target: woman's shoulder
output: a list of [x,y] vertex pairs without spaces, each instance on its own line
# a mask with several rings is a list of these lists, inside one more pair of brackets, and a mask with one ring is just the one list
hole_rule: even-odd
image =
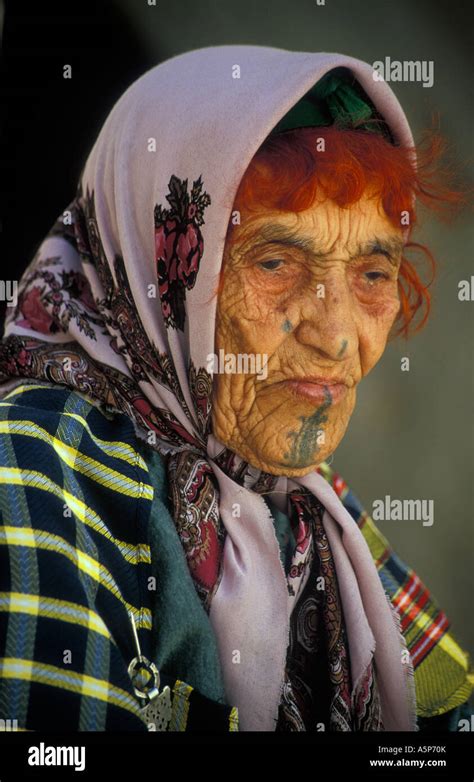
[[[46,536],[60,546],[63,539],[76,550],[77,540],[88,540],[100,559],[111,563],[127,553],[138,562],[146,555],[147,523],[154,496],[154,489],[132,424],[125,416],[106,413],[82,394],[64,387],[26,384],[8,393],[0,402],[0,519],[11,534],[9,544],[28,533],[35,538]],[[65,519],[71,519],[74,523],[65,523]]]
[[[126,561],[131,574],[150,562],[150,553],[147,541],[147,525],[154,497],[154,489],[132,425],[126,416],[106,413],[84,395],[61,386],[26,384],[14,389],[0,401],[0,521],[3,525],[0,546],[11,557],[23,547],[30,546],[37,550],[38,562],[46,574],[45,562],[60,573],[71,566],[71,580],[91,577],[98,584],[112,584],[114,573],[121,574]],[[118,580],[116,587],[121,592],[124,588]]]
[[[59,441],[82,429],[90,436],[104,434],[110,441],[117,441],[121,438],[130,446],[135,441],[135,433],[131,421],[124,415],[108,411],[105,406],[94,402],[87,395],[59,384],[34,382],[18,385],[0,399],[0,419],[3,423],[1,434],[34,436],[35,426],[43,424],[49,428],[56,426],[56,435]],[[16,425],[8,426],[9,421],[16,422],[22,420],[26,422],[22,430]],[[32,423],[34,427],[27,427],[28,422]],[[100,448],[100,439],[96,439]]]
[[[65,471],[72,471],[78,480],[87,484],[89,490],[101,487],[128,496],[151,500],[152,492],[147,479],[148,467],[132,422],[123,414],[110,412],[95,403],[85,395],[61,385],[31,383],[18,386],[5,395],[0,401],[0,465],[5,481],[17,485],[32,485],[36,472],[63,483]],[[143,485],[137,494],[134,483]]]

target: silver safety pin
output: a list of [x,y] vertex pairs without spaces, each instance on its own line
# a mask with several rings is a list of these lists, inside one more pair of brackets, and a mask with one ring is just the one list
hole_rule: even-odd
[[[166,731],[172,719],[172,711],[171,692],[169,686],[165,686],[162,692],[159,692],[160,682],[160,677],[158,669],[155,664],[147,659],[141,652],[136,625],[133,613],[129,611],[137,654],[128,665],[128,672],[133,684],[136,696],[147,701],[140,710],[147,721],[149,730]],[[134,680],[141,669],[145,669],[152,674],[152,685],[147,689],[136,688]]]
[[[154,663],[148,660],[145,656],[141,654],[141,650],[134,616],[132,611],[129,611],[137,654],[131,661],[128,667],[128,672],[134,686],[134,691],[138,697],[149,701],[159,695],[160,677],[158,669]],[[145,689],[136,687],[134,681],[139,673],[140,669],[147,669],[152,675],[152,683]]]

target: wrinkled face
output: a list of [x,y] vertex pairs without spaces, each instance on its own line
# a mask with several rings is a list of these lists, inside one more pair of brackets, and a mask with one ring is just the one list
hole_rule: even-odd
[[216,437],[252,465],[276,475],[300,476],[310,472],[333,452],[344,435],[355,404],[357,385],[382,356],[391,327],[399,309],[397,282],[403,244],[401,230],[394,227],[383,211],[378,199],[367,194],[352,207],[343,209],[331,201],[318,202],[304,212],[263,211],[241,219],[241,224],[234,227],[235,245],[225,247],[223,288],[218,299],[215,353],[226,361],[214,376],[213,401],[213,431]]

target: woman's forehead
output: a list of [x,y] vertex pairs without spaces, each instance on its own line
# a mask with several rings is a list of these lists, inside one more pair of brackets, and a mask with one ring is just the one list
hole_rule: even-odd
[[310,208],[299,212],[284,212],[262,208],[261,212],[247,221],[245,217],[239,225],[233,226],[232,231],[233,240],[242,252],[273,245],[295,249],[317,259],[327,256],[343,248],[351,255],[372,254],[378,249],[391,258],[396,258],[401,254],[404,244],[402,237],[402,229],[394,226],[382,209],[380,201],[372,197],[365,197],[351,206],[339,207],[335,202],[328,199],[314,203]]

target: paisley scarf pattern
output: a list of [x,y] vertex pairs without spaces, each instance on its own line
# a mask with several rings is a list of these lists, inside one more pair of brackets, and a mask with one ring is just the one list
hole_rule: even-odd
[[[322,521],[322,508],[315,515],[313,531],[314,550],[313,561],[308,580],[291,616],[291,634],[277,731],[383,731],[380,701],[373,666],[368,669],[364,678],[360,683],[352,707],[351,698],[352,687],[347,639],[333,558]],[[307,495],[303,498],[291,492],[289,496],[290,502],[312,502]]]

